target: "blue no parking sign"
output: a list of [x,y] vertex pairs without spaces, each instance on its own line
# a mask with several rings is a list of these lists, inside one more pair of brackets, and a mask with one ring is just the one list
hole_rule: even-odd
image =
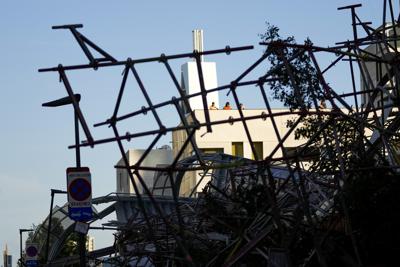
[[67,168],[67,186],[69,209],[69,216],[72,220],[84,222],[92,219],[92,196],[91,179],[91,175],[88,167],[83,167],[79,168]]

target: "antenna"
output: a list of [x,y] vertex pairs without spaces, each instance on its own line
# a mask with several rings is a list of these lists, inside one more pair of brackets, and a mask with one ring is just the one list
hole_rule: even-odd
[[[203,42],[203,30],[199,29],[196,29],[192,31],[193,35],[193,49],[198,52],[200,53],[204,51]],[[202,61],[204,61],[203,56],[202,54],[200,57],[201,62]]]

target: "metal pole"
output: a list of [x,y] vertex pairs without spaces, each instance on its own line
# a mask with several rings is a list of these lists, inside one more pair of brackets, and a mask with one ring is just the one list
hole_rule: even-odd
[[68,192],[64,191],[55,189],[51,189],[51,202],[49,214],[48,225],[46,241],[46,250],[45,259],[47,264],[49,260],[49,255],[50,237],[52,225],[52,213],[54,202],[54,198],[55,194],[59,193],[60,194],[65,194]]
[[74,112],[74,116],[75,132],[75,136],[76,150],[75,148],[76,154],[76,165],[77,167],[81,167],[80,151],[79,140],[79,125],[78,116],[75,110]]
[[[49,107],[56,107],[64,105],[71,104],[74,106],[74,117],[75,139],[76,168],[81,168],[80,146],[79,145],[80,141],[79,132],[79,122],[80,120],[86,134],[88,134],[88,140],[92,139],[86,124],[81,118],[82,118],[79,108],[79,103],[81,96],[78,94],[72,94],[70,86],[64,72],[60,70],[60,75],[64,82],[66,86],[69,96],[59,99],[42,104],[42,106]],[[50,235],[52,219],[52,213],[54,197],[54,193],[68,193],[64,191],[52,189],[51,194],[51,201],[48,230],[47,236],[46,249],[46,262],[48,262],[48,258]],[[78,242],[78,246],[80,258],[80,266],[86,266],[85,259],[85,248],[86,234],[78,234],[79,237]]]
[[80,266],[82,267],[86,266],[86,260],[85,255],[86,257],[86,247],[85,245],[86,235],[81,233],[79,235],[79,248],[80,262]]
[[22,261],[23,263],[22,254],[22,231],[23,230],[19,229],[20,239],[20,262],[22,267],[23,265]]
[[20,239],[20,260],[19,258],[21,266],[26,266],[23,260],[22,245],[22,233],[25,232],[29,232],[34,230],[32,229],[19,229]]
[[[75,142],[76,146],[75,150],[76,154],[76,167],[79,168],[81,167],[80,149],[79,144],[80,140],[79,135],[79,126],[78,115],[75,110],[74,112],[74,116],[75,136]],[[79,234],[78,245],[80,260],[80,266],[82,267],[86,266],[86,248],[85,244],[86,238],[86,234],[80,233]]]
[[48,225],[47,233],[46,244],[46,256],[45,254],[46,263],[48,263],[49,249],[50,235],[52,223],[52,212],[54,199],[54,195],[55,193],[53,189],[51,189],[51,202],[49,214]]

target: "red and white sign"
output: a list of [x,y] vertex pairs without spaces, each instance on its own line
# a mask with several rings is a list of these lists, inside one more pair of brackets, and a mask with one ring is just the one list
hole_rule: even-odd
[[80,168],[67,168],[67,184],[69,216],[72,220],[79,221],[83,222],[91,220],[93,216],[92,207],[92,198],[91,175],[88,167],[82,167]]
[[27,261],[36,260],[38,259],[38,255],[39,251],[38,248],[38,244],[36,243],[26,243],[25,252],[25,260]]
[[91,175],[88,167],[83,167],[79,168],[67,168],[67,184],[68,200],[70,207],[90,207],[92,203],[91,202],[92,198],[91,181]]

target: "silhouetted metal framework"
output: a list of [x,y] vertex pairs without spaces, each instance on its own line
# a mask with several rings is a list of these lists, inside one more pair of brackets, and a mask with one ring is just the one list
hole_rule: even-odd
[[[165,265],[196,266],[200,264],[208,266],[232,266],[239,263],[257,262],[266,266],[304,266],[316,259],[321,266],[328,266],[326,255],[321,248],[329,233],[338,228],[345,229],[351,240],[352,251],[347,256],[358,265],[362,265],[357,238],[352,230],[348,210],[342,195],[350,176],[359,170],[349,169],[345,162],[349,156],[345,150],[345,132],[340,129],[344,123],[355,129],[359,146],[357,153],[384,163],[383,168],[396,172],[400,165],[397,143],[399,137],[400,117],[397,106],[400,102],[398,89],[399,79],[398,24],[391,1],[383,0],[382,27],[372,28],[371,23],[362,20],[356,12],[361,4],[338,8],[350,12],[354,38],[328,47],[282,42],[259,43],[267,48],[259,59],[228,84],[210,89],[205,88],[200,56],[206,55],[238,52],[253,49],[253,46],[227,47],[222,49],[171,55],[161,55],[153,58],[117,60],[78,31],[83,25],[65,25],[52,28],[70,30],[82,49],[89,62],[85,64],[40,69],[39,72],[57,72],[69,96],[86,138],[79,146],[71,144],[70,149],[96,146],[107,143],[116,143],[125,164],[115,167],[126,169],[136,194],[135,203],[136,213],[116,236],[116,244],[121,257],[117,259],[121,265],[134,262],[142,266]],[[93,127],[107,126],[112,128],[114,135],[104,139],[95,139],[69,81],[68,72],[85,69],[97,69],[107,67],[118,67],[124,70],[114,110],[104,121],[94,123]],[[282,79],[273,74],[275,69],[285,67],[295,96],[300,94],[296,79],[289,64],[303,55],[307,55],[316,71],[319,84],[323,89],[323,98],[330,108],[321,107],[317,98],[313,95],[313,106],[310,110],[302,103],[300,110],[275,111],[271,107],[267,94],[269,83]],[[206,155],[201,153],[193,137],[198,129],[205,128],[211,133],[214,126],[234,122],[242,124],[254,155],[254,160],[244,159],[222,154]],[[163,65],[178,93],[165,102],[153,103],[137,69],[137,65],[150,62]],[[215,91],[232,93],[239,117],[212,121],[208,110],[204,110],[205,121],[199,123],[187,100],[200,95],[204,106],[210,106],[205,95]],[[143,162],[163,135],[178,130],[186,131],[187,138],[171,164],[163,167],[144,166]],[[278,142],[270,154],[258,159],[248,124],[250,120],[271,121]],[[169,62],[183,58],[192,58],[196,61],[201,91],[188,96],[180,85]],[[169,181],[160,188],[172,191],[173,210],[166,211],[149,188],[140,174],[140,170],[157,171],[167,176]],[[202,177],[211,177],[211,181],[197,198],[189,202],[181,202],[179,194],[180,184],[187,171],[201,171]],[[349,74],[352,84],[352,92],[339,94],[325,81],[325,74],[341,61],[347,61],[349,65]],[[120,115],[120,105],[125,92],[128,76],[133,76],[145,100],[143,108]],[[267,112],[247,117],[239,107],[240,101],[238,91],[243,89],[260,92]],[[314,132],[303,145],[290,153],[285,148],[285,143],[308,118],[313,118],[318,122]],[[119,123],[146,114],[153,117],[159,126],[155,129],[122,134],[118,128]],[[153,141],[138,161],[130,166],[124,142],[144,136],[154,137]],[[300,261],[293,263],[289,247],[306,233],[309,237],[310,245]],[[175,127],[166,127],[160,117],[160,108],[173,105],[180,118],[180,124]],[[276,118],[289,115],[296,118],[284,134],[278,131]],[[323,69],[319,64],[316,56],[321,53],[328,53],[335,56],[335,60]],[[283,64],[274,66],[267,65],[268,57],[273,53],[279,54]],[[265,74],[256,79],[249,79],[250,74],[259,66],[265,66]],[[304,158],[316,147],[321,149],[305,168]],[[376,77],[369,67],[370,62],[379,66],[382,75]],[[193,155],[189,158],[181,158],[187,146],[193,148]],[[356,75],[360,72],[363,88],[356,86]],[[298,52],[289,57],[286,51],[295,47]],[[365,49],[372,44],[377,50],[373,53]],[[345,216],[339,220],[336,215],[339,209]],[[90,51],[95,51],[102,56],[98,59]],[[143,193],[139,191],[138,182],[143,189]],[[149,202],[153,207],[149,213]]]

